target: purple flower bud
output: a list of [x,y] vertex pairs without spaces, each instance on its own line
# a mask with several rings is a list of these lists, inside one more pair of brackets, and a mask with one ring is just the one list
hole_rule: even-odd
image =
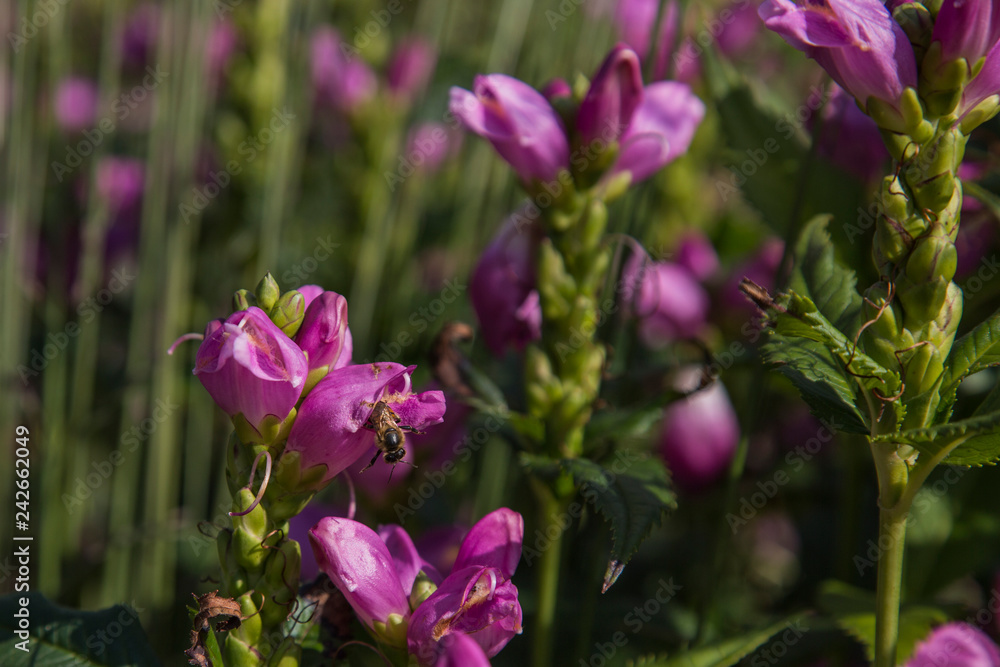
[[653,84],[645,88],[643,101],[635,110],[630,123],[620,140],[620,154],[612,169],[612,175],[630,171],[633,184],[644,180],[686,151],[705,113],[705,107],[686,84],[668,81]]
[[931,632],[925,640],[919,644],[905,667],[937,667],[943,665],[950,667],[1000,667],[1000,651],[995,643],[983,632],[967,624],[956,622],[952,622],[941,626]]
[[408,597],[411,593],[414,582],[422,570],[434,581],[440,583],[442,579],[441,575],[428,563],[422,559],[412,540],[409,535],[401,526],[393,524],[379,527],[378,534],[385,544],[392,558],[394,567],[404,592]]
[[341,38],[337,31],[329,27],[320,27],[313,35],[311,45],[311,77],[317,100],[321,103],[346,112],[352,111],[370,100],[376,94],[377,84],[375,76],[370,67],[359,57],[347,58],[341,50]]
[[570,86],[563,78],[557,78],[552,80],[541,89],[542,95],[551,102],[559,98],[571,98],[573,94]]
[[605,144],[619,139],[629,125],[636,109],[643,100],[643,86],[639,59],[636,53],[623,44],[619,44],[607,56],[592,81],[589,90],[580,105],[576,118],[576,127],[581,145],[588,146],[597,139]]
[[866,106],[869,96],[882,101],[899,110],[901,97],[905,88],[917,86],[916,62],[912,47],[902,29],[893,19],[889,11],[880,0],[823,0],[795,2],[791,0],[765,0],[758,11],[766,26],[780,35],[790,44],[818,62],[838,84],[855,97],[862,106]]
[[635,255],[628,263],[623,274],[623,283],[626,287],[625,295],[630,304],[630,310],[640,323],[640,335],[648,345],[655,346],[681,338],[690,338],[696,336],[705,324],[710,304],[706,292],[689,271],[680,265],[666,262],[651,262],[643,255]]
[[964,57],[970,69],[995,46],[1000,38],[1000,0],[944,0],[934,22],[932,40],[941,42],[943,61],[949,61]]
[[[719,479],[729,467],[739,439],[739,426],[737,417],[722,383],[716,380],[713,384],[669,405],[664,412],[661,441],[661,452],[679,488],[690,493],[698,492]],[[683,378],[684,382],[683,389],[691,390],[696,384],[701,371],[693,371],[690,377]]]
[[102,198],[113,212],[128,210],[137,205],[142,195],[144,186],[144,170],[142,162],[131,158],[105,157],[96,164],[96,189],[98,196]]
[[818,148],[819,152],[836,164],[866,183],[870,183],[884,175],[889,154],[884,144],[878,127],[874,121],[860,110],[854,100],[841,87],[834,85],[831,96],[823,111],[823,122]]
[[434,48],[430,43],[418,38],[411,38],[402,42],[395,51],[389,63],[386,76],[389,89],[393,94],[410,102],[424,93],[434,71],[437,56]]
[[161,13],[159,7],[151,3],[143,3],[136,7],[131,13],[126,23],[122,38],[122,52],[125,61],[134,67],[140,68],[150,61],[155,51],[160,23]]
[[241,414],[254,429],[261,433],[265,418],[270,418],[275,425],[283,421],[295,405],[303,389],[308,369],[307,360],[301,350],[256,306],[247,310],[234,313],[223,322],[213,322],[208,325],[204,339],[197,352],[194,373],[218,405],[230,416]]
[[92,127],[95,121],[99,100],[96,84],[92,80],[81,77],[69,77],[64,79],[59,83],[55,93],[54,112],[56,122],[63,131],[74,132]]
[[520,349],[529,342],[541,337],[541,311],[536,285],[534,258],[538,242],[536,225],[523,223],[526,219],[522,212],[507,219],[494,239],[483,252],[470,280],[470,296],[480,324],[480,330],[487,345],[494,354],[500,355],[508,344]]
[[529,85],[503,74],[477,75],[474,84],[474,93],[454,86],[451,90],[450,111],[457,116],[468,129],[490,141],[499,154],[512,166],[525,184],[530,185],[534,181],[550,182],[556,180],[560,171],[569,167],[569,146],[561,120],[544,96]]
[[418,394],[411,393],[410,375],[415,367],[405,367],[395,362],[348,366],[330,371],[310,392],[300,407],[286,445],[285,452],[300,452],[302,470],[321,465],[326,467],[324,482],[332,479],[360,456],[375,440],[375,432],[364,427],[376,404],[384,400],[400,419],[400,424],[420,430],[442,421],[445,410],[445,401],[442,391],[429,391]]
[[718,269],[719,265],[718,256],[711,242],[700,232],[695,231],[686,235],[677,246],[675,258],[677,264],[685,268],[695,278],[700,281],[708,280]]
[[328,516],[315,525],[309,533],[311,544],[320,568],[340,590],[360,620],[383,639],[395,645],[401,645],[403,627],[410,614],[409,603],[388,548],[375,531],[356,521]]
[[334,292],[326,291],[312,300],[306,309],[302,324],[294,339],[296,343],[307,356],[310,371],[319,368],[328,366],[332,369],[344,367],[350,363],[350,355],[344,356],[344,348],[347,341],[347,299]]

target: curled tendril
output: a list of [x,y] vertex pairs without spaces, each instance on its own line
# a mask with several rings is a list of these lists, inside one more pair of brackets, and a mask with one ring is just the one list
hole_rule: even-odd
[[229,516],[243,516],[250,513],[258,506],[262,499],[268,485],[272,464],[272,459],[269,451],[263,451],[258,454],[253,463],[249,477],[250,481],[245,488],[250,488],[255,477],[256,470],[261,457],[262,456],[266,457],[266,465],[263,480],[254,500],[248,508],[240,512],[229,512]]

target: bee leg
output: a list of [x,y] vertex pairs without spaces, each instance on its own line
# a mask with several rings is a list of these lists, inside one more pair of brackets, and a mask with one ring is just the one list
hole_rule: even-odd
[[364,423],[363,427],[370,430],[375,430],[375,427],[370,418]]
[[377,461],[381,454],[381,450],[377,450],[374,456],[368,465],[360,471],[362,473],[373,466]]
[[423,434],[424,432],[418,430],[413,427],[399,424],[398,428],[405,431],[416,434]]

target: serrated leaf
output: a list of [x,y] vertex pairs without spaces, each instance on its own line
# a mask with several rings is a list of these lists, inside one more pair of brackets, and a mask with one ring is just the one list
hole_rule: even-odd
[[1000,411],[953,422],[919,429],[913,429],[890,435],[880,436],[879,440],[910,444],[927,457],[938,457],[944,454],[943,463],[952,465],[971,466],[995,465],[1000,457]]
[[720,641],[708,646],[692,650],[676,656],[634,663],[636,667],[731,667],[750,655],[774,636],[783,630],[790,636],[785,640],[788,645],[794,644],[809,628],[802,625],[805,615],[799,615],[737,637]]
[[961,382],[967,376],[991,366],[1000,365],[1000,309],[954,343],[946,362],[942,385],[942,393],[953,391]]
[[[146,667],[160,664],[149,643],[134,610],[122,605],[98,611],[81,611],[56,606],[39,593],[14,593],[0,598],[0,663],[8,667],[24,667],[44,665],[65,665],[129,667]],[[18,628],[14,614],[21,609],[19,602],[20,597],[27,597],[30,622],[26,652],[16,648],[20,641],[14,631]]]
[[774,321],[773,329],[775,333],[786,336],[811,340],[821,343],[842,365],[845,375],[868,395],[874,404],[884,399],[893,410],[898,423],[902,423],[905,413],[905,408],[901,401],[895,399],[901,392],[902,383],[899,374],[882,366],[863,352],[822,314],[809,298],[790,290],[785,294],[779,295],[774,308],[768,313]]
[[788,338],[774,333],[762,348],[764,360],[778,366],[778,371],[787,377],[799,391],[815,416],[826,420],[838,430],[866,435],[871,432],[865,417],[856,407],[853,386],[828,350],[818,342],[800,338]]
[[[828,581],[822,585],[818,600],[819,607],[832,616],[838,626],[864,646],[869,660],[873,662],[876,626],[875,597],[873,593],[836,581]],[[925,638],[932,628],[949,620],[949,615],[941,608],[927,605],[907,605],[900,607],[899,626],[899,637],[897,647],[897,661],[902,662],[909,658],[918,642]]]
[[[565,459],[562,465],[571,475],[584,496],[611,526],[612,544],[608,571],[614,570],[613,576],[606,578],[604,590],[608,588],[652,530],[661,523],[665,513],[676,506],[676,497],[671,488],[669,476],[663,463],[658,458],[647,457],[634,460],[616,461],[615,467],[622,463],[623,472],[615,472],[587,459]],[[636,456],[620,449],[619,456]]]
[[804,227],[794,250],[794,262],[789,287],[807,296],[815,303],[819,310],[840,331],[853,339],[860,326],[860,316],[862,309],[862,299],[856,288],[856,276],[854,271],[846,268],[836,259],[833,243],[827,229],[832,216],[823,215],[812,218]]

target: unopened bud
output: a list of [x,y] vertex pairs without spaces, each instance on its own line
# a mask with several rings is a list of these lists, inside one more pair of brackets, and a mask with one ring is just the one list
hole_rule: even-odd
[[276,303],[270,314],[271,319],[288,337],[294,337],[298,331],[303,321],[305,310],[305,299],[301,293],[296,290],[292,290],[283,294]]
[[274,278],[269,271],[261,280],[258,284],[255,290],[255,295],[260,308],[269,314],[280,297],[280,288]]

